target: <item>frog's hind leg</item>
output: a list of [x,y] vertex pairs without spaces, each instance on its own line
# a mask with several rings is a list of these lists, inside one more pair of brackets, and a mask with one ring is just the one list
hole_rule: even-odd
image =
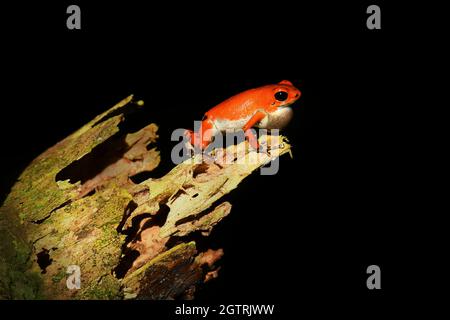
[[217,129],[215,125],[213,120],[207,118],[202,121],[200,132],[199,134],[200,136],[200,140],[199,138],[197,143],[198,143],[202,150],[206,149],[207,146],[211,143],[213,138],[217,131]]
[[186,139],[190,144],[190,149],[197,148],[201,150],[205,150],[212,141],[214,136],[218,130],[215,125],[214,121],[206,117],[202,122],[200,126],[200,130],[197,132],[187,129],[185,130],[184,135]]

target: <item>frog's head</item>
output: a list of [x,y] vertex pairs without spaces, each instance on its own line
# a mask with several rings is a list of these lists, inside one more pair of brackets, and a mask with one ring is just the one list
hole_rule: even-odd
[[260,127],[264,128],[273,129],[281,129],[285,127],[291,120],[293,116],[293,109],[289,106],[299,99],[302,93],[288,80],[284,80],[276,84],[270,86],[271,90],[270,91],[271,111],[269,116],[261,122]]
[[273,100],[272,105],[279,107],[289,106],[300,98],[301,94],[300,90],[295,87],[289,80],[284,80],[273,86],[272,95],[273,93]]

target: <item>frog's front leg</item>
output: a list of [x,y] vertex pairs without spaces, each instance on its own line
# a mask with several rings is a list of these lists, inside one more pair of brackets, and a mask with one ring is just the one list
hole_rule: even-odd
[[267,117],[267,113],[263,111],[257,111],[248,121],[244,126],[242,129],[244,131],[245,135],[245,136],[249,142],[251,147],[257,150],[259,149],[259,144],[257,138],[254,134],[250,129],[265,118]]

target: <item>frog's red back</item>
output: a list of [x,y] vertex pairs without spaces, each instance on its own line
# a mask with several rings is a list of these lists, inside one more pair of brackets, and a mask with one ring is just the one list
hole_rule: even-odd
[[[290,81],[284,80],[277,84],[273,84],[247,90],[231,97],[217,105],[205,113],[206,118],[211,119],[221,119],[236,120],[244,118],[249,115],[253,114],[257,110],[263,110],[269,112],[273,112],[279,107],[290,105],[300,97],[301,93]],[[286,95],[278,94],[285,91]]]

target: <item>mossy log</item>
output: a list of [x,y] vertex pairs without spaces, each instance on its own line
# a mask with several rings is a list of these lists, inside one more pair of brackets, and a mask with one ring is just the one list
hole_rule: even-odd
[[[222,249],[198,252],[195,242],[187,236],[197,232],[206,238],[215,225],[230,213],[231,204],[219,199],[237,187],[240,182],[255,170],[291,149],[284,139],[272,140],[271,136],[262,137],[271,148],[270,153],[261,153],[251,149],[244,143],[216,151],[214,161],[204,162],[198,155],[176,166],[163,177],[148,179],[140,183],[133,183],[129,178],[139,173],[153,170],[160,163],[160,154],[156,147],[158,126],[153,123],[135,133],[121,134],[118,126],[125,118],[124,107],[141,105],[129,96],[36,158],[21,174],[0,210],[0,299],[156,299],[193,298],[196,286],[219,275],[216,261],[224,254]],[[81,285],[79,289],[69,289],[66,284],[68,266],[79,266],[81,273]],[[231,153],[236,160],[231,163],[219,162],[226,153]],[[95,174],[88,172],[90,168],[82,163],[96,164]],[[71,175],[79,177],[79,182],[64,178]],[[245,157],[252,160],[243,163],[236,161]]]

